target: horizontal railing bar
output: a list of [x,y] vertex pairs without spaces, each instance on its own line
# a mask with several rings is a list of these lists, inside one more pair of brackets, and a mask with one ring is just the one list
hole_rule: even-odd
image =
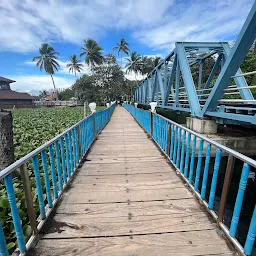
[[256,102],[256,100],[251,100],[237,99],[222,99],[217,101],[222,102]]
[[228,93],[226,92],[223,94],[228,95],[240,95],[240,92],[234,92]]
[[[250,86],[242,87],[238,87],[235,85],[230,85],[230,87],[229,85],[227,89],[224,90],[242,89],[253,88],[255,87]],[[196,89],[195,91],[199,92],[200,91],[205,91],[212,90],[212,86],[211,88],[203,89]],[[179,90],[184,89],[186,88],[184,87],[180,87]],[[176,88],[173,88],[174,91],[176,91]]]
[[223,89],[226,91],[240,90],[245,89],[255,89],[256,87],[256,85],[251,85],[253,86],[247,86],[241,87],[231,88]]
[[[194,91],[203,91],[212,90],[212,88],[207,88],[209,89],[197,89]],[[180,87],[179,90],[182,89],[186,88],[184,87]],[[174,91],[176,91],[176,88],[173,88]]]
[[18,160],[1,171],[0,172],[0,180],[2,179],[11,173],[22,165],[23,163],[28,161],[33,157],[39,154],[40,153],[49,146],[62,137],[67,133],[78,126],[84,121],[90,117],[92,116],[92,114],[84,118],[77,123],[60,134],[56,136],[42,145],[31,152],[25,156]]
[[[237,107],[233,106],[228,106],[228,105],[224,107],[227,109],[234,109],[239,110],[252,111],[256,111],[256,108],[246,107],[245,107],[242,105],[238,107],[236,106]],[[220,108],[220,106],[217,107]],[[223,104],[222,106],[224,106]]]
[[[178,101],[187,102],[190,100],[184,100],[186,99],[182,100],[179,99]],[[206,101],[206,99],[199,99],[199,101]],[[171,100],[167,100],[170,101],[176,101],[173,99],[169,99]]]
[[235,78],[245,76],[256,74],[256,71],[252,71],[252,72],[243,73],[238,75],[232,76],[231,77],[231,78]]

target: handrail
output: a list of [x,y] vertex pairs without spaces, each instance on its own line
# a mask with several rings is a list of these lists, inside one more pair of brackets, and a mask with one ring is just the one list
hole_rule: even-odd
[[[42,145],[6,168],[0,172],[0,180],[4,180],[6,190],[11,212],[11,216],[15,231],[20,255],[23,255],[29,249],[45,222],[56,205],[64,190],[69,183],[71,178],[77,169],[84,156],[98,135],[109,121],[116,105],[111,105],[110,107],[90,115]],[[20,167],[20,173],[21,180],[18,185],[23,185],[23,189],[25,196],[27,220],[33,232],[30,236],[25,238],[22,223],[17,205],[23,199],[19,198],[20,195],[15,193],[12,174]],[[0,256],[9,256],[6,240],[4,234],[5,226],[0,225]],[[35,203],[32,201],[34,196],[37,198],[39,209],[37,213],[34,207]],[[32,192],[32,184],[36,184],[34,189]],[[44,183],[40,182],[42,177],[44,178]],[[28,169],[32,170],[32,174],[29,174]],[[43,198],[46,193],[46,199]]]
[[[251,255],[256,235],[256,205],[252,216],[251,221],[246,240],[243,245],[239,242],[236,235],[243,203],[244,199],[244,195],[251,167],[256,168],[256,161],[244,155],[214,141],[166,118],[158,114],[136,108],[130,105],[126,104],[124,106],[134,117],[141,126],[148,132],[161,150],[166,155],[181,177],[193,191],[196,197],[200,200],[207,210],[214,218],[227,237],[242,255]],[[223,222],[226,204],[228,196],[235,159],[239,159],[243,162],[243,166],[232,218],[230,228]],[[218,213],[214,212],[215,196],[218,180],[219,168],[222,156],[224,152],[228,154],[228,161],[226,167],[226,171],[220,199],[220,203],[218,209]],[[210,160],[213,145],[215,148],[215,158],[214,167],[212,168],[213,174],[210,187],[208,180],[209,167],[211,169]],[[202,159],[205,148],[205,156],[204,169],[201,170],[202,164]],[[209,202],[206,201],[206,189],[210,190],[209,197]],[[199,148],[195,147],[199,139]],[[150,129],[149,133],[147,127],[149,122]],[[151,120],[147,120],[149,115]]]
[[0,172],[0,180],[4,178],[4,177],[8,175],[13,171],[18,168],[23,164],[23,162],[27,161],[33,158],[33,156],[34,156],[40,153],[46,148],[51,145],[56,141],[62,137],[73,129],[77,127],[84,121],[88,119],[92,114],[81,120],[77,123],[60,134],[55,136],[55,137],[45,143],[31,152],[15,162],[7,167],[1,171]]
[[243,73],[238,75],[231,76],[231,78],[235,78],[245,76],[252,75],[256,74],[256,71],[252,71],[252,72]]
[[178,127],[186,131],[211,144],[218,148],[223,150],[237,158],[243,161],[256,168],[256,161],[236,151],[209,138],[200,134],[173,121],[156,113],[154,115],[158,116]]

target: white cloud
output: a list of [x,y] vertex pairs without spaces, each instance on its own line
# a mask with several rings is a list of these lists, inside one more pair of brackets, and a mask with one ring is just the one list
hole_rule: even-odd
[[82,38],[93,37],[98,38],[104,35],[104,28],[129,28],[146,27],[158,23],[164,19],[168,8],[173,4],[174,0],[163,0],[159,1],[153,0],[100,0],[90,1],[74,0],[70,1],[64,0],[50,0],[46,1],[28,0],[0,0],[0,27],[4,29],[4,33],[0,33],[0,50],[8,50],[22,52],[32,51],[38,48],[41,42],[46,41],[62,41],[74,43],[81,43]]
[[247,0],[207,1],[197,0],[199,1],[189,1],[178,2],[174,7],[169,10],[169,15],[164,22],[157,24],[150,29],[144,29],[137,31],[133,34],[136,39],[145,44],[155,49],[162,49],[170,52],[173,48],[174,42],[181,41],[221,41],[230,40],[230,37],[235,37],[239,32],[246,18],[253,3],[253,0]]
[[[4,32],[0,34],[0,51],[9,50],[19,52],[28,52],[37,50],[42,42],[66,42],[70,43],[81,44],[82,39],[90,37],[97,39],[106,35],[107,31],[113,30],[128,31],[140,42],[165,55],[171,51],[176,41],[213,41],[233,39],[238,34],[247,15],[253,3],[253,0],[228,0],[224,1],[216,0],[199,0],[189,1],[167,0],[96,0],[92,1],[76,0],[49,0],[45,1],[29,0],[0,0],[0,27],[4,28]],[[63,68],[61,72],[67,73],[67,69]]]
[[[11,84],[11,88],[16,91],[23,92],[27,92],[35,95],[39,93],[39,91],[44,90],[52,90],[53,86],[52,81],[49,75],[19,75],[15,76],[12,76],[12,79],[16,81],[15,83]],[[73,75],[73,78],[66,78],[62,77],[54,76],[54,80],[55,82],[56,88],[66,88],[70,87],[75,81],[76,79]]]

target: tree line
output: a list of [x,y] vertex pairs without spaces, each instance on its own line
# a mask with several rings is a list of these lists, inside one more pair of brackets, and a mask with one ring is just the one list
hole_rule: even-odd
[[[116,58],[112,53],[107,54],[103,56],[102,52],[103,48],[93,39],[88,39],[84,40],[80,55],[78,56],[74,54],[69,57],[69,62],[66,66],[70,72],[76,76],[83,71],[84,65],[88,66],[91,74],[86,74],[77,79],[75,83],[68,89],[58,94],[58,98],[65,100],[71,97],[76,97],[80,100],[85,100],[101,102],[104,100],[111,100],[118,99],[122,97],[128,98],[126,97],[132,98],[134,88],[136,87],[139,82],[137,78],[138,74],[145,75],[145,76],[149,73],[160,63],[161,59],[160,57],[149,57],[140,55],[137,51],[130,51],[128,42],[126,42],[124,38],[121,38],[114,48],[113,46],[113,51],[117,51],[117,56],[120,57],[120,65],[118,65]],[[51,76],[54,89],[56,92],[56,88],[53,76],[59,69],[60,67],[58,60],[59,53],[49,44],[43,43],[39,49],[39,55],[33,58],[34,61],[41,71],[44,71]],[[135,78],[135,82],[125,78],[125,74],[134,74]],[[125,60],[126,64],[123,70],[123,58],[126,54]],[[43,91],[39,94],[43,96],[47,93]],[[82,62],[82,58],[84,58],[84,64]]]
[[[161,57],[153,57],[143,56],[135,51],[130,51],[129,44],[122,37],[119,42],[113,47],[113,51],[117,51],[117,55],[120,59],[120,65],[118,65],[116,58],[112,53],[107,54],[103,56],[102,52],[103,48],[93,39],[88,39],[84,40],[80,55],[73,54],[69,58],[70,61],[67,65],[69,72],[75,75],[82,72],[85,64],[89,67],[90,72],[78,78],[72,87],[58,94],[60,100],[67,100],[74,96],[82,101],[86,100],[91,101],[95,101],[99,103],[116,99],[125,98],[131,99],[135,88],[139,82],[137,78],[138,74],[145,76],[151,72],[161,61]],[[48,44],[42,44],[39,50],[40,55],[33,58],[40,70],[44,71],[50,75],[54,86],[54,90],[56,90],[53,75],[59,68],[58,57],[59,53],[55,51],[53,47]],[[248,72],[256,70],[256,52],[251,49],[241,66],[242,72]],[[207,58],[204,63],[204,70],[202,80],[202,86],[207,79],[215,62],[214,58]],[[192,74],[195,84],[197,84],[198,74],[198,65],[193,65],[191,69]],[[256,75],[253,76],[247,76],[246,79],[249,85],[256,85]],[[135,81],[131,81],[125,77],[125,73],[133,73],[135,77]],[[252,93],[256,96],[256,90],[252,88]],[[125,55],[125,66],[123,69],[123,59]],[[41,95],[43,96],[47,93],[42,90]],[[215,82],[220,69],[213,80]],[[84,64],[81,62],[84,57]]]

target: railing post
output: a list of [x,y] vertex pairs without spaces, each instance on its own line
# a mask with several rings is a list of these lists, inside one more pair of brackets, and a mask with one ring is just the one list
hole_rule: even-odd
[[153,122],[154,116],[153,112],[150,112],[150,136],[153,137]]
[[27,163],[25,162],[20,168],[21,180],[22,178],[24,192],[25,194],[25,198],[27,207],[28,215],[31,227],[35,235],[36,234],[38,233],[37,226],[36,216],[33,204],[33,200],[32,196],[30,182],[27,167]]
[[59,143],[57,139],[54,144],[55,145],[55,149],[57,162],[57,168],[58,180],[59,190],[62,191],[63,189],[62,174],[61,166],[60,162],[60,158]]
[[201,199],[204,200],[205,198],[206,190],[207,186],[207,182],[208,178],[209,168],[211,152],[211,145],[210,142],[207,146],[206,152],[205,165],[203,173],[203,177],[201,191]]
[[169,158],[170,156],[170,152],[172,135],[171,132],[172,134],[172,128],[171,123],[169,123],[168,128],[168,138],[167,136],[168,140],[167,149],[167,154]]
[[0,226],[0,255],[3,256],[9,256],[9,255],[6,242],[4,234],[1,223]]
[[16,198],[15,194],[11,175],[9,175],[4,178],[4,182],[5,182],[8,199],[10,205],[12,217],[13,222],[17,239],[18,244],[21,255],[22,254],[26,251],[26,248],[24,236],[23,232],[20,218],[18,209],[16,203]]
[[100,118],[101,122],[100,127],[100,132],[103,128],[103,112],[101,112]]
[[209,199],[208,208],[212,210],[214,206],[215,196],[216,189],[218,176],[219,169],[221,158],[222,151],[219,148],[216,152],[214,168],[212,179],[210,192]]
[[92,117],[93,123],[93,125],[94,139],[98,138],[97,137],[97,132],[96,121],[96,117],[95,113],[93,113]]
[[142,125],[143,129],[145,129],[144,126],[144,110],[142,110],[142,116],[141,114],[142,118]]
[[48,207],[51,208],[52,208],[53,204],[52,206],[52,201],[51,190],[49,177],[48,170],[48,166],[47,162],[46,153],[44,149],[41,153],[42,163],[44,173],[45,187],[48,204]]
[[221,197],[218,214],[218,221],[219,223],[223,221],[224,214],[225,210],[225,207],[228,195],[229,190],[232,177],[234,164],[234,157],[231,155],[229,155],[226,169],[224,181]]
[[52,145],[49,145],[48,150],[49,150],[50,166],[52,178],[53,187],[54,197],[56,200],[58,197],[58,192],[57,183],[57,179],[55,169],[55,161],[54,156],[53,149]]
[[45,207],[42,188],[40,177],[40,174],[38,158],[39,157],[35,156],[32,158],[33,170],[34,168],[34,173],[36,184],[37,193],[38,197],[38,201],[40,210],[40,214],[41,220],[45,219],[46,217],[45,211]]
[[238,191],[235,205],[234,209],[231,223],[230,228],[230,235],[231,237],[235,237],[239,220],[243,202],[244,195],[246,187],[249,174],[250,170],[250,166],[246,163],[244,163],[240,180],[239,187]]
[[255,206],[253,214],[250,225],[246,241],[244,248],[244,253],[247,255],[251,255],[253,248],[254,243],[256,235],[256,206]]
[[80,125],[77,126],[78,141],[78,151],[79,161],[82,156],[81,140],[81,136],[80,131],[81,133]]

